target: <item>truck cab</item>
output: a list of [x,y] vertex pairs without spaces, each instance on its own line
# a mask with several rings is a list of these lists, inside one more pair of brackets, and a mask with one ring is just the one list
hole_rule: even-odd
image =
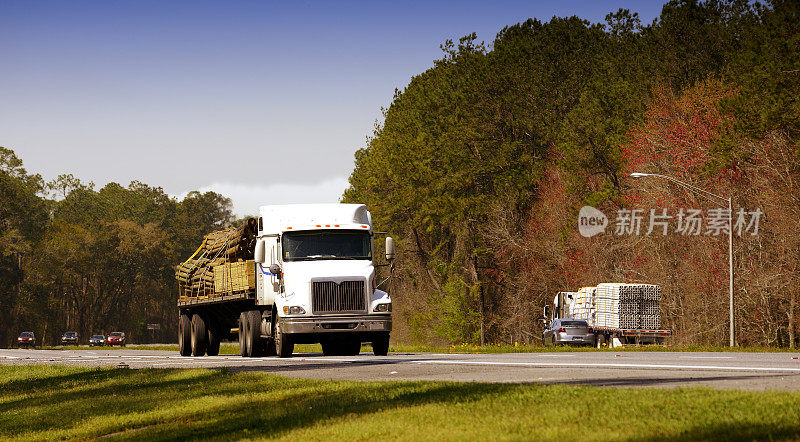
[[[392,325],[391,315],[392,307],[390,293],[379,288],[373,249],[374,235],[371,216],[363,204],[317,204],[310,205],[262,206],[259,211],[257,240],[254,255],[256,270],[256,302],[261,312],[261,335],[272,341],[278,356],[287,356],[295,343],[321,343],[325,354],[349,355],[359,353],[362,342],[371,342],[375,354],[386,354]],[[393,240],[387,237],[387,261],[393,258]]]

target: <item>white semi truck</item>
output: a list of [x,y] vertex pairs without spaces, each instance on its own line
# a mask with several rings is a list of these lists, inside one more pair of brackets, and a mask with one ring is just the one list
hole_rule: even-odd
[[[371,215],[363,204],[316,204],[312,205],[277,205],[260,207],[252,242],[231,248],[240,256],[243,248],[251,247],[252,260],[228,260],[211,271],[196,269],[187,271],[203,285],[193,287],[217,287],[209,291],[197,290],[188,285],[180,285],[179,310],[179,347],[182,355],[218,354],[220,339],[238,337],[241,356],[247,357],[264,355],[291,356],[296,343],[321,343],[325,355],[357,355],[363,342],[371,343],[375,355],[387,355],[392,324],[392,305],[387,286],[381,291],[382,283],[391,283],[390,276],[377,282],[376,268],[386,266],[391,274],[394,246],[391,236],[385,239],[386,264],[373,264],[373,228]],[[239,275],[228,276],[232,267],[244,266]],[[244,285],[238,286],[229,284],[228,278],[244,280]],[[219,262],[222,258],[209,257],[204,262]],[[196,276],[201,270],[214,276]]]
[[544,317],[551,320],[557,318],[585,319],[596,335],[596,347],[606,346],[613,347],[627,345],[663,344],[666,338],[670,337],[673,332],[661,328],[659,303],[662,291],[659,286],[650,284],[602,283],[595,287],[584,287],[575,292],[558,292],[554,299],[552,309],[548,314],[548,307],[544,308]]

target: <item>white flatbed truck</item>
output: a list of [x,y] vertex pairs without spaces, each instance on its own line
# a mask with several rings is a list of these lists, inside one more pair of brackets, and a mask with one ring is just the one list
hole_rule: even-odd
[[178,302],[180,353],[185,356],[217,355],[221,339],[238,339],[241,355],[247,357],[267,355],[291,357],[295,343],[321,343],[325,355],[357,355],[363,342],[371,343],[375,355],[387,355],[392,324],[392,306],[389,292],[377,288],[390,279],[377,283],[376,267],[390,266],[395,255],[392,237],[386,237],[386,265],[373,264],[373,228],[371,215],[364,204],[316,204],[312,205],[280,205],[260,207],[252,261],[246,261],[247,271],[255,274],[255,288],[236,292],[214,293],[192,296],[190,289],[183,290]]
[[[600,348],[605,346],[610,347],[652,345],[663,345],[666,338],[671,337],[672,331],[659,329],[658,330],[635,328],[622,328],[599,326],[598,327],[590,317],[587,321],[594,332],[596,337],[595,342],[596,347]],[[569,307],[574,299],[575,292],[558,292],[554,299],[552,309],[544,308],[544,318],[549,317],[551,321],[556,318],[574,318]]]

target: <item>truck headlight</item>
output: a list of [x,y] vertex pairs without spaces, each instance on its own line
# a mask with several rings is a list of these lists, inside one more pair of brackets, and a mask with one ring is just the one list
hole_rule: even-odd
[[284,306],[283,309],[283,313],[286,315],[301,315],[306,313],[306,312],[302,307],[298,306]]
[[392,304],[390,303],[382,303],[377,305],[376,305],[374,309],[372,310],[375,312],[391,312],[392,310]]

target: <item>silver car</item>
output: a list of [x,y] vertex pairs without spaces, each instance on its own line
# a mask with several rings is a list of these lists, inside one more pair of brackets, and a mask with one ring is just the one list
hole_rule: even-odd
[[586,345],[595,345],[595,335],[593,330],[588,324],[586,320],[580,319],[555,319],[544,331],[542,337],[543,345],[577,344]]

